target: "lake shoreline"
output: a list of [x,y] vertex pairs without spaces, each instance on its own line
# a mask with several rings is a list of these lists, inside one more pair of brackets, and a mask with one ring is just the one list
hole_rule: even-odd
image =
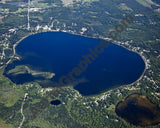
[[[117,43],[118,42],[108,38],[104,38],[92,37],[83,35],[70,32],[64,31],[66,32],[62,31],[52,30],[49,31],[41,32],[37,32],[31,33],[28,35],[24,37],[17,42],[13,45],[13,51],[14,55],[13,56],[17,55],[16,54],[16,48],[21,41],[30,36],[41,33],[50,32],[62,32],[75,35],[81,36],[89,38],[92,38],[104,40],[110,42],[108,43],[112,43],[122,47],[126,49],[139,55],[140,55],[140,56],[143,60],[145,64],[145,68],[142,74],[139,79],[138,79],[134,82],[130,84],[122,85],[118,86],[118,85],[112,88],[110,88],[105,91],[105,90],[100,93],[101,94],[109,91],[116,88],[123,86],[126,86],[124,87],[132,85],[138,82],[142,79],[147,68],[147,62],[145,57],[140,53],[136,51],[133,51],[133,50],[126,47],[122,45]],[[6,64],[8,64],[13,61],[11,60],[10,59],[9,63]],[[90,95],[93,96],[95,95]]]

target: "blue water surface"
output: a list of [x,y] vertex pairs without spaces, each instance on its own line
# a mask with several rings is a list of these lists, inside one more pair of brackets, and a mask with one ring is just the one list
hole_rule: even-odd
[[[29,36],[20,42],[16,48],[16,53],[22,57],[20,61],[15,61],[6,68],[6,72],[11,69],[18,65],[28,65],[31,69],[39,71],[56,73],[54,78],[47,80],[44,78],[36,77],[36,78],[28,74],[17,76],[5,75],[10,78],[14,83],[21,84],[28,82],[39,80],[40,85],[44,87],[55,87],[55,82],[58,83],[61,76],[65,76],[69,79],[68,73],[72,71],[73,68],[78,67],[82,72],[79,76],[73,75],[76,79],[69,84],[77,90],[83,95],[91,95],[98,94],[106,90],[114,87],[132,83],[138,79],[142,74],[145,68],[145,64],[142,58],[136,53],[128,50],[122,47],[115,44],[109,42],[109,46],[107,48],[103,48],[105,52],[99,53],[99,54],[95,52],[95,47],[100,45],[101,39],[97,39],[80,36],[61,32],[44,32],[46,33],[41,33]],[[84,72],[78,65],[81,61],[85,61],[88,65],[87,69]],[[86,56],[90,54],[95,60],[90,59],[91,63],[90,63],[81,56]],[[97,57],[91,53],[90,49],[97,54]],[[102,46],[97,49],[100,50]],[[64,83],[67,81],[63,81]]]

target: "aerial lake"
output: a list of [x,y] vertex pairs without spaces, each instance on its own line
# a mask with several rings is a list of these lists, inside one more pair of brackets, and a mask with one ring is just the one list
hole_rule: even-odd
[[110,42],[105,42],[100,39],[90,38],[71,34],[60,32],[46,32],[29,36],[21,41],[16,48],[16,52],[22,59],[14,61],[6,67],[4,75],[11,79],[14,83],[19,84],[24,84],[30,82],[35,82],[39,83],[43,87],[53,87],[57,86],[57,83],[62,83],[72,87],[77,90],[83,95],[93,95],[98,94],[108,89],[123,85],[130,84],[134,82],[140,78],[143,73],[145,68],[145,64],[143,60],[140,55]]

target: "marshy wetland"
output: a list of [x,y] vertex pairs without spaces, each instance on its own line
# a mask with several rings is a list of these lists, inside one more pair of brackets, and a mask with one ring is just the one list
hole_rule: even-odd
[[150,99],[143,95],[137,94],[130,94],[125,100],[118,103],[115,110],[117,115],[125,120],[131,124],[138,126],[142,126],[142,127],[146,126],[155,125],[159,123],[160,123],[160,107],[156,104],[153,103]]

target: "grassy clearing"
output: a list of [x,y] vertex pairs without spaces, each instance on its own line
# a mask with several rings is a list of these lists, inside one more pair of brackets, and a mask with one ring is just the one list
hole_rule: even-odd
[[23,98],[24,92],[22,88],[19,87],[21,86],[17,86],[10,81],[10,80],[3,76],[3,71],[0,71],[0,103],[3,103],[6,107],[10,107],[14,105],[19,99]]
[[5,124],[5,122],[0,119],[0,128],[13,128],[15,127],[10,124]]

